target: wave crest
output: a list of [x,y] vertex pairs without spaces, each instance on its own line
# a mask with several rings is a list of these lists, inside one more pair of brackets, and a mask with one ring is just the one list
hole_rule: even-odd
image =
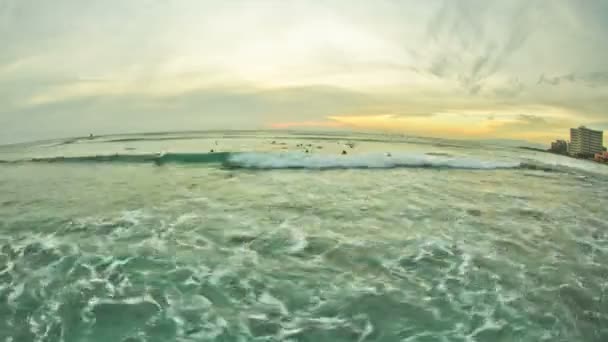
[[209,153],[159,153],[137,154],[122,154],[79,156],[59,156],[21,160],[4,161],[10,163],[37,162],[44,163],[147,163],[159,165],[166,164],[203,164],[216,165],[232,169],[307,169],[316,170],[339,169],[377,169],[410,168],[463,169],[476,170],[519,169],[530,169],[551,171],[555,169],[541,164],[528,162],[524,163],[509,161],[486,160],[433,154],[384,154],[378,153],[341,155],[319,154],[309,154],[298,152],[213,152]]
[[323,155],[312,155],[300,153],[236,153],[229,156],[224,164],[226,167],[252,169],[381,169],[410,167],[415,168],[441,168],[482,170],[503,169],[509,169],[521,167],[519,163],[509,162],[488,161],[466,158],[406,154],[400,155],[372,154],[361,154],[341,156]]

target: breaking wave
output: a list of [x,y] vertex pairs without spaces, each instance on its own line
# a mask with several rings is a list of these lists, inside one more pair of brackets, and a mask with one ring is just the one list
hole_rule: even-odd
[[501,161],[495,161],[439,155],[417,154],[382,154],[378,153],[345,155],[309,154],[294,152],[275,153],[269,152],[216,152],[214,153],[161,153],[139,154],[123,154],[80,156],[60,156],[11,161],[11,163],[35,162],[42,163],[149,163],[158,165],[167,164],[216,164],[225,168],[236,169],[256,169],[260,170],[277,169],[309,169],[316,170],[339,169],[370,169],[415,168],[460,169],[483,170],[508,169],[526,168],[531,169],[543,169],[543,167],[535,164]]
[[398,155],[376,154],[362,154],[346,156],[318,155],[310,155],[299,153],[239,153],[230,155],[224,165],[229,167],[251,169],[371,169],[408,168],[441,168],[487,170],[498,169],[510,169],[519,167],[520,163],[506,162],[486,161],[474,159],[406,154]]

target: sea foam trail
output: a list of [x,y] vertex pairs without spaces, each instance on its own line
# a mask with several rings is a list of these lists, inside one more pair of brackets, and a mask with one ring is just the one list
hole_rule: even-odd
[[520,169],[530,169],[552,171],[557,170],[546,165],[529,162],[524,163],[509,161],[486,160],[440,155],[418,154],[387,154],[377,153],[342,155],[318,154],[309,154],[298,152],[216,152],[214,153],[170,153],[124,154],[80,156],[59,156],[10,161],[8,163],[21,163],[28,162],[51,163],[147,163],[160,165],[165,164],[210,164],[232,169],[306,169],[317,170],[340,169],[376,169],[409,168],[464,169],[475,170]]

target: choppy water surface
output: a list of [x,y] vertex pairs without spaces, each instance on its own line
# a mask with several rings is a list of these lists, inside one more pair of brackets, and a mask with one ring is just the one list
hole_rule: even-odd
[[513,149],[431,140],[373,136],[322,136],[217,133],[213,134],[110,137],[2,148],[0,156],[0,214],[0,341],[498,341],[608,341],[608,225],[606,217],[608,167],[546,154]]

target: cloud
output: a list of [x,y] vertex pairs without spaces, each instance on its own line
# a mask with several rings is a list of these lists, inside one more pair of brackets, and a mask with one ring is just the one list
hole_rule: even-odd
[[309,128],[337,128],[344,127],[348,126],[344,123],[332,121],[302,121],[298,122],[280,122],[272,123],[268,126],[275,129],[300,128],[304,127]]
[[539,116],[524,114],[520,114],[522,115],[519,115],[518,119],[526,124],[528,124],[539,125],[537,124],[545,125],[549,122],[544,118]]
[[526,114],[521,114],[510,119],[506,119],[499,122],[494,123],[494,130],[499,134],[506,136],[535,141],[547,142],[547,141],[559,138],[567,137],[570,127],[576,127],[576,122],[571,120],[558,117],[550,117]]
[[496,3],[467,0],[463,1],[450,1],[446,0],[429,22],[427,29],[428,39],[435,45],[434,51],[423,57],[430,60],[430,66],[425,70],[436,77],[457,79],[469,94],[475,95],[481,92],[484,81],[499,72],[513,54],[522,49],[529,38],[534,34],[540,13],[537,4],[532,1],[512,1],[508,3]]
[[561,81],[562,77],[547,77],[543,74],[541,74],[537,83],[538,84],[540,84],[559,85]]
[[581,77],[588,85],[593,87],[600,86],[608,86],[608,71],[604,72],[594,72],[581,76]]
[[57,101],[40,101],[28,106],[19,108],[19,113],[27,119],[29,124],[24,124],[19,117],[12,115],[6,107],[0,108],[0,126],[4,130],[0,137],[0,143],[78,136],[89,133],[102,134],[193,129],[203,130],[232,128],[237,129],[257,129],[266,128],[268,124],[323,123],[327,128],[326,117],[336,113],[353,111],[367,101],[365,96],[348,90],[332,87],[314,87],[262,89],[244,85],[243,86],[199,88],[183,92],[159,94],[146,89],[123,88],[116,91],[87,92],[85,96],[75,96],[63,97]]
[[608,130],[608,121],[604,122],[591,122],[587,124],[583,125],[592,129],[603,130]]
[[595,71],[597,72],[577,73],[570,73],[565,75],[549,77],[545,76],[545,74],[541,74],[537,83],[537,84],[542,85],[548,85],[557,86],[561,84],[568,83],[579,83],[588,87],[603,87],[608,86],[608,71],[605,72],[601,71]]
[[225,3],[186,0],[175,2],[148,0],[134,2],[115,0],[93,3],[71,0],[44,2],[32,0],[0,0],[0,120],[0,140],[6,141],[81,134],[88,130],[105,132],[190,128],[257,128],[269,124],[326,123],[328,117],[347,117],[355,123],[398,130],[450,136],[510,135],[535,134],[535,139],[560,133],[564,125],[606,121],[608,102],[608,49],[597,48],[608,45],[608,2],[599,0],[580,2],[521,0],[496,2],[477,0],[419,2],[414,0],[353,3],[345,0],[326,2],[289,2],[270,0],[261,6],[244,1]]
[[500,98],[514,98],[520,95],[525,89],[524,85],[516,76],[505,83],[505,84],[497,86],[494,90],[495,95]]

